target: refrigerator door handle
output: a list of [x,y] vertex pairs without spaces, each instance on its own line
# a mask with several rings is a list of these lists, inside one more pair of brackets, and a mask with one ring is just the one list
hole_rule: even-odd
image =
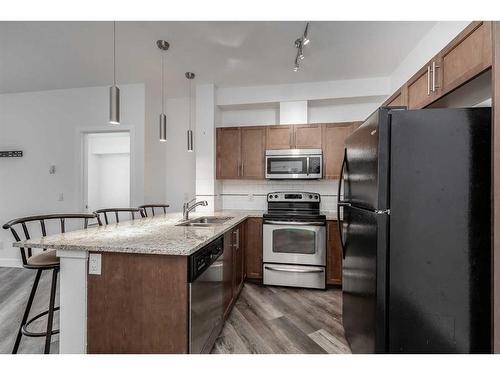
[[338,204],[337,211],[337,222],[339,234],[341,248],[342,254],[343,259],[345,259],[346,254],[345,253],[345,249],[343,237],[342,224],[340,215],[340,211],[341,207],[348,206],[350,206],[350,204]]
[[341,200],[341,191],[343,180],[343,176],[344,170],[346,163],[346,149],[344,149],[344,154],[340,172],[339,180],[338,185],[338,193],[337,197],[338,201],[337,206],[337,222],[340,240],[342,255],[343,259],[345,259],[345,248],[343,238],[341,218],[340,212],[342,207],[350,206],[351,204]]
[[338,204],[343,203],[343,200],[341,200],[341,191],[343,180],[343,174],[346,163],[346,149],[344,149],[344,154],[342,163],[339,176],[338,189],[338,193],[337,197],[338,201]]

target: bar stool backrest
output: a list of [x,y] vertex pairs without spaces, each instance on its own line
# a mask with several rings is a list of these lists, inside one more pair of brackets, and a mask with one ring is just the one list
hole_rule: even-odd
[[[41,237],[47,236],[49,227],[50,234],[65,233],[68,226],[70,230],[81,229],[87,229],[90,220],[97,219],[97,215],[93,214],[78,214],[53,214],[24,217],[12,220],[3,225],[3,229],[10,230],[16,241],[27,240],[32,238],[35,228],[39,225]],[[28,260],[33,254],[31,248],[26,248],[22,247],[20,248],[23,265],[26,266]],[[80,226],[75,226],[79,220]],[[45,252],[47,249],[43,249]]]
[[163,210],[163,213],[166,214],[167,212],[167,210],[166,209],[170,206],[167,204],[145,204],[138,207],[143,209],[145,217],[149,217],[147,209],[148,210],[149,208],[151,212],[151,216],[155,216],[155,209],[157,209],[157,211]]
[[[119,213],[129,213],[131,220],[134,220],[135,218],[146,217],[142,208],[135,208],[108,208],[100,209],[93,212],[96,214],[99,225],[109,224],[111,218],[107,216],[113,216],[114,214],[116,224],[120,222],[120,218]],[[104,222],[103,224],[102,218],[104,218]]]

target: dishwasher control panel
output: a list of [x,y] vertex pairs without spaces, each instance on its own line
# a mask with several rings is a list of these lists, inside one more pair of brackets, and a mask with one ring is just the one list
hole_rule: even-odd
[[200,275],[223,253],[223,236],[221,236],[196,252],[189,257],[188,272],[189,272],[188,277],[189,282],[193,282]]

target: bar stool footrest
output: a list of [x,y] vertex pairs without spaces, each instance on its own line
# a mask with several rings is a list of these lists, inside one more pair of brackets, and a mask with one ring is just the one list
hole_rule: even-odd
[[[28,326],[33,322],[49,313],[49,310],[46,310],[41,313],[37,315],[29,320],[22,326],[21,331],[25,336],[32,337],[43,337],[47,336],[47,332],[32,332],[28,330]],[[52,331],[52,335],[57,334],[59,333],[59,329]],[[54,312],[60,309],[60,307],[59,306],[54,308]]]

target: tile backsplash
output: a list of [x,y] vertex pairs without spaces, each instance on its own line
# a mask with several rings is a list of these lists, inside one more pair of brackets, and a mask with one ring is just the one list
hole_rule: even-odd
[[338,180],[314,180],[312,181],[302,180],[223,180],[221,186],[220,195],[222,199],[222,209],[244,209],[267,210],[267,194],[276,191],[302,191],[319,193],[321,196],[321,210],[336,211]]

